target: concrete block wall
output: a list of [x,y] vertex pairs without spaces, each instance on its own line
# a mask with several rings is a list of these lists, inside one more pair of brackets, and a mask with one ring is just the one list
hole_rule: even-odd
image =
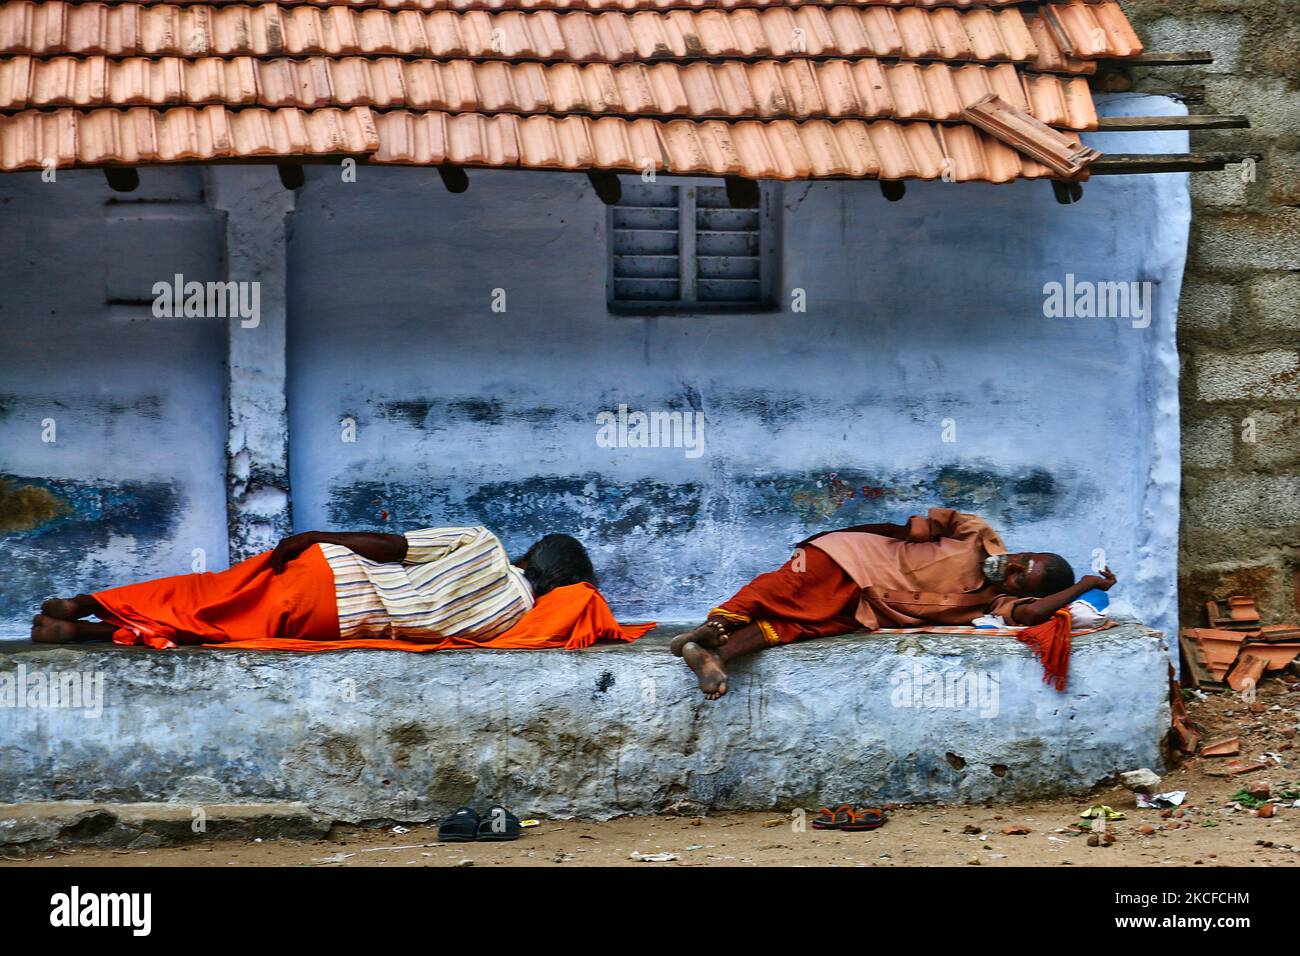
[[1180,608],[1184,624],[1202,624],[1203,602],[1209,594],[1255,593],[1268,620],[1296,620],[1300,615],[1300,36],[1295,29],[1296,5],[1280,0],[1128,0],[1124,6],[1151,50],[1212,50],[1214,65],[1136,70],[1127,78],[1138,90],[1182,96],[1193,113],[1248,114],[1252,129],[1192,133],[1193,150],[1253,152],[1262,156],[1252,173],[1238,166],[1192,176],[1193,221],[1178,325],[1183,425],[1183,467],[1180,563]]

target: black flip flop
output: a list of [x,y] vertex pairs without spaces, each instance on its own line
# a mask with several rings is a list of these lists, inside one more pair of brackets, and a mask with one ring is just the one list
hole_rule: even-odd
[[520,835],[522,827],[519,819],[502,806],[493,804],[481,818],[477,828],[477,837],[479,841],[508,841],[517,839]]
[[473,809],[467,806],[459,808],[441,822],[438,829],[438,842],[442,843],[459,842],[472,842],[478,839],[478,835],[481,818]]

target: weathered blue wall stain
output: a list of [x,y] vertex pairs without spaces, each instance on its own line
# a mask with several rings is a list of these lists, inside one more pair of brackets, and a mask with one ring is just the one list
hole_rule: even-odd
[[[747,535],[762,533],[764,547],[779,554],[810,534],[838,526],[897,520],[901,513],[921,512],[935,503],[983,513],[1024,549],[1045,549],[1057,544],[1016,533],[1021,526],[1052,517],[1066,497],[1054,476],[1041,468],[1011,473],[985,462],[983,467],[942,466],[924,470],[885,472],[786,473],[757,477],[737,476],[722,489],[694,483],[642,480],[622,484],[598,473],[560,477],[536,476],[509,482],[485,482],[467,487],[436,481],[416,483],[343,480],[332,490],[327,509],[329,527],[380,531],[440,524],[454,518],[496,529],[512,553],[521,554],[532,541],[553,530],[575,534],[595,550],[604,588],[625,608],[643,614],[660,614],[665,595],[657,591],[635,592],[640,582],[636,549],[624,549],[624,541],[645,537],[662,542],[681,540],[703,528],[731,525],[744,526]],[[681,568],[699,582],[709,581],[711,568]],[[1067,483],[1095,495],[1066,474]]]
[[[5,586],[0,595],[0,620],[31,618],[34,595],[73,594],[93,588],[121,573],[109,560],[114,540],[128,539],[143,543],[141,558],[158,560],[161,544],[173,537],[187,504],[181,489],[165,483],[131,481],[97,484],[67,479],[30,479],[0,473],[0,526],[6,534],[0,552],[6,559]],[[95,571],[98,562],[99,577],[88,584],[86,574]],[[96,563],[95,554],[105,557]]]
[[351,482],[335,490],[328,507],[332,525],[371,531],[436,523],[451,511],[463,513],[470,521],[501,529],[503,538],[524,543],[556,530],[613,538],[644,527],[657,534],[689,530],[700,511],[701,489],[696,485],[646,481],[629,484],[614,483],[598,473],[562,477],[542,476],[519,482],[487,482],[465,489],[448,484]]

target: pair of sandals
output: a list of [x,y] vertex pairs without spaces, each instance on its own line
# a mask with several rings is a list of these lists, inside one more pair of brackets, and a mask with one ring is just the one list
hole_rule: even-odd
[[883,825],[886,819],[884,812],[881,808],[869,807],[856,809],[851,805],[845,804],[833,809],[823,807],[819,808],[818,816],[814,819],[812,825],[814,829],[825,830],[839,830],[849,832],[867,831],[876,829]]
[[438,830],[438,843],[462,842],[484,842],[507,841],[518,839],[522,829],[521,820],[502,806],[493,804],[482,816],[468,806],[460,807],[440,823]]

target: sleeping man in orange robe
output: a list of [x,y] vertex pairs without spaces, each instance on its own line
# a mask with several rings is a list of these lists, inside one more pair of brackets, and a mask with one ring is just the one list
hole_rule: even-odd
[[1001,538],[982,518],[950,509],[931,508],[926,516],[913,516],[905,525],[873,524],[822,533],[804,541],[781,569],[759,575],[730,599],[712,610],[703,624],[674,638],[670,647],[697,674],[699,686],[709,700],[726,694],[728,661],[773,645],[867,629],[916,627],[926,625],[969,625],[984,614],[1000,617],[1007,626],[1041,625],[1090,589],[1109,589],[1117,580],[1108,569],[1075,582],[1072,567],[1058,554],[1033,552],[1007,553]]
[[[556,620],[556,591],[569,589],[562,602],[577,618],[592,603],[600,605],[589,629],[595,637],[621,636],[595,588],[596,576],[588,554],[577,540],[563,533],[544,536],[521,558],[512,561],[495,535],[483,526],[422,529],[404,534],[305,532],[284,539],[274,550],[257,555],[220,572],[177,575],[67,598],[50,598],[34,618],[30,635],[34,641],[112,640],[161,648],[185,644],[210,644],[279,647],[301,650],[331,647],[342,641],[415,649],[482,646],[507,636],[543,597],[551,603],[545,621]],[[545,634],[501,646],[544,646],[573,635]]]

